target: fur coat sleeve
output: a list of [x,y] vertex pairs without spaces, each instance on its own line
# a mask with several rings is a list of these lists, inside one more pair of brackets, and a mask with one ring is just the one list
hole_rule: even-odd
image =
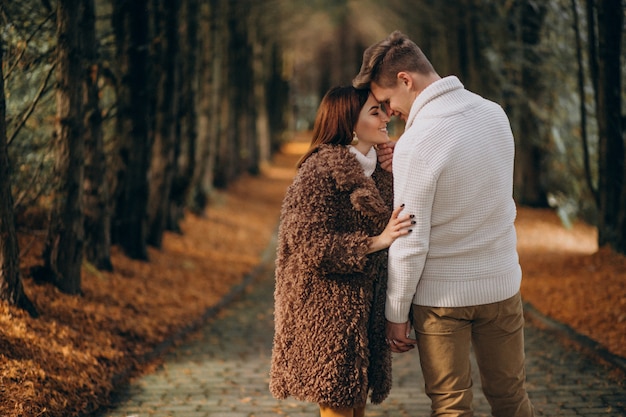
[[293,397],[334,407],[354,407],[364,405],[369,391],[373,402],[381,402],[388,394],[391,384],[391,364],[390,353],[384,339],[384,294],[386,286],[386,250],[367,255],[369,237],[382,233],[391,214],[392,192],[391,175],[378,167],[371,178],[366,177],[358,161],[344,146],[323,146],[304,163],[286,194],[281,211],[276,266],[275,305],[275,331],[270,378],[270,390],[278,398]]

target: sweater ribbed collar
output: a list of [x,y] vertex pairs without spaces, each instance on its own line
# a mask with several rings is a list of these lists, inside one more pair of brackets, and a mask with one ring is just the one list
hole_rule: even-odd
[[453,90],[460,89],[464,89],[464,86],[456,76],[448,76],[434,82],[424,89],[416,98],[413,103],[405,126],[405,130],[408,130],[413,123],[417,115],[424,106],[434,99]]
[[376,167],[377,159],[377,155],[376,151],[373,146],[366,155],[362,153],[353,146],[348,144],[349,151],[354,154],[361,165],[363,167],[364,173],[367,177],[371,177]]

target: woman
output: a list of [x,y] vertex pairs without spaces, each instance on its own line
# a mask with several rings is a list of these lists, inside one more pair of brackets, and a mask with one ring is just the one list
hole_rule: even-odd
[[286,194],[281,211],[276,266],[275,309],[275,331],[270,378],[270,390],[275,397],[282,399],[291,396],[299,400],[319,403],[321,417],[335,416],[356,417],[363,416],[368,393],[373,403],[380,403],[386,398],[391,387],[391,356],[385,337],[384,303],[386,287],[387,254],[384,250],[398,237],[410,232],[411,216],[400,215],[401,206],[392,212],[392,176],[378,166],[375,145],[388,142],[387,125],[389,118],[368,90],[358,90],[351,87],[335,87],[326,94],[319,106],[310,147],[298,164],[298,173]]

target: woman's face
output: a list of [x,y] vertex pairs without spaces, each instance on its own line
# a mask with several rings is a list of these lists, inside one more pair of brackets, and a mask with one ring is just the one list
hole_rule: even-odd
[[389,141],[387,129],[387,124],[390,118],[382,108],[380,104],[371,93],[361,110],[355,127],[355,131],[359,140],[355,147],[363,153],[367,153],[372,146],[385,143]]

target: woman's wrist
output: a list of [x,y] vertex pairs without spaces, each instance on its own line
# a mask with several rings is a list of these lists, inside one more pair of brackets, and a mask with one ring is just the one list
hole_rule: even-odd
[[378,235],[369,238],[369,246],[367,254],[372,253],[385,249],[389,247],[389,244],[388,244],[383,240],[382,235]]

